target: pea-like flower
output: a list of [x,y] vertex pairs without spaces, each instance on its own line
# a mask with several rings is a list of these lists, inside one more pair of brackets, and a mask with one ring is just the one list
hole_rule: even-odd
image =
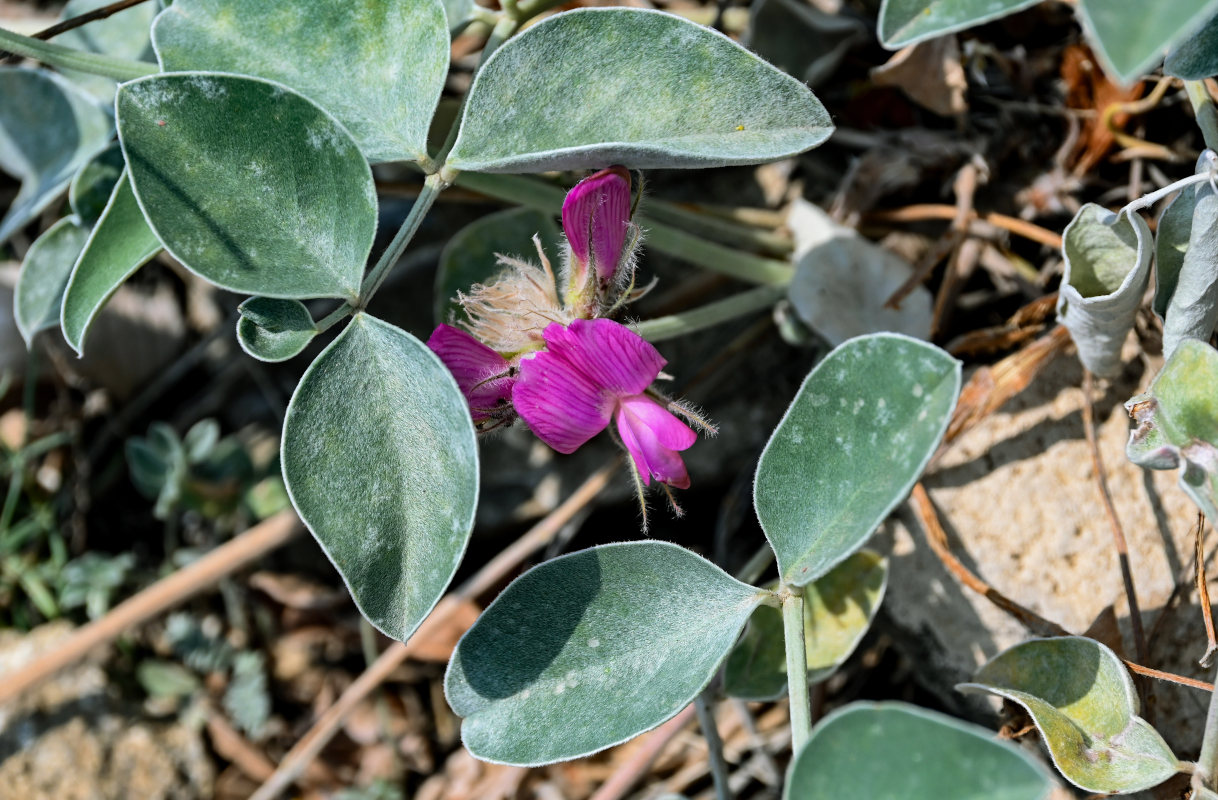
[[511,423],[515,417],[510,401],[515,375],[508,362],[504,357],[468,333],[447,324],[440,324],[432,334],[426,345],[441,359],[452,374],[469,405],[474,423],[483,432]]
[[631,175],[624,167],[614,166],[600,171],[579,182],[565,197],[562,209],[562,225],[569,247],[568,260],[565,266],[566,302],[569,307],[595,309],[598,301],[607,298],[623,278],[627,283],[633,271],[633,259],[639,237],[637,228],[631,223]]
[[666,362],[653,346],[621,324],[606,319],[576,320],[566,327],[553,323],[544,330],[545,348],[525,357],[520,361],[518,378],[512,388],[512,401],[518,414],[541,440],[559,452],[569,455],[613,422],[621,442],[630,455],[644,485],[650,485],[652,478],[674,488],[688,488],[690,480],[680,453],[693,445],[697,434],[669,410],[679,408],[648,391]]

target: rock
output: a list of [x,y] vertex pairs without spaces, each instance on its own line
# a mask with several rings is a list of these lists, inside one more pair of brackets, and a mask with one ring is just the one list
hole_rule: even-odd
[[[105,651],[93,652],[83,663],[58,675],[0,711],[0,783],[4,796],[29,800],[99,800],[138,798],[142,800],[188,800],[213,796],[214,770],[200,733],[179,721],[146,720],[136,704],[122,702],[108,688],[103,666]],[[72,625],[55,621],[25,634],[10,631],[0,632],[0,674],[7,674],[58,644],[72,632]]]
[[[1137,660],[1112,531],[1103,508],[1082,423],[1082,370],[1076,358],[1068,353],[1049,365],[1030,387],[957,441],[924,482],[938,510],[954,556],[1001,593],[1075,633],[1084,634],[1111,604],[1116,610],[1125,659]],[[1160,364],[1142,361],[1128,346],[1124,372],[1115,380],[1097,384],[1104,392],[1095,405],[1099,445],[1115,506],[1125,532],[1144,627],[1151,639],[1148,666],[1210,681],[1211,676],[1197,664],[1207,641],[1192,590],[1156,624],[1179,579],[1188,581],[1197,509],[1176,485],[1177,473],[1143,471],[1123,456],[1130,425],[1122,403],[1148,386]],[[993,717],[994,702],[954,692],[954,684],[971,679],[974,669],[1004,649],[1033,636],[1022,625],[958,581],[931,551],[922,532],[907,509],[884,526],[873,545],[891,554],[891,574],[883,618],[918,670],[920,680],[958,714]],[[1155,681],[1148,715],[1180,759],[1197,756],[1208,697],[1203,691]]]

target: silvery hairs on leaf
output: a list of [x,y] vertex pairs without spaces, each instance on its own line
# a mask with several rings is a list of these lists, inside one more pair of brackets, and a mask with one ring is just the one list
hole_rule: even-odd
[[1080,359],[1086,368],[1099,377],[1110,377],[1120,370],[1120,350],[1132,325],[1149,277],[1152,240],[1148,225],[1137,213],[1128,210],[1119,216],[1098,205],[1088,203],[1081,208],[1064,232],[1063,241],[1065,271],[1057,305],[1058,316],[1075,341]]
[[[1166,296],[1163,303],[1156,294],[1155,307],[1163,306],[1164,327],[1163,334],[1164,355],[1169,358],[1183,340],[1191,338],[1207,341],[1218,323],[1218,198],[1209,180],[1184,188],[1162,216],[1167,226],[1161,229],[1156,247],[1160,289]],[[1206,151],[1198,161],[1196,175],[1209,174],[1214,168],[1212,151]],[[1185,245],[1181,258],[1180,245]]]
[[661,11],[620,8],[588,8],[562,13],[539,22],[505,44],[485,64],[470,89],[459,135],[447,163],[456,170],[488,172],[536,172],[559,169],[598,168],[617,163],[632,168],[698,168],[774,161],[822,144],[834,129],[827,112],[807,87],[716,31]]

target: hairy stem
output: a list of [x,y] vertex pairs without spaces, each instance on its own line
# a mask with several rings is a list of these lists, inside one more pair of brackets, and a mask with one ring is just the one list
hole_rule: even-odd
[[782,608],[790,709],[793,754],[797,756],[809,738],[811,730],[811,715],[807,673],[806,647],[804,633],[804,600],[801,594],[787,593],[783,599]]
[[727,763],[724,758],[722,742],[716,725],[709,688],[697,696],[694,702],[699,724],[707,744],[708,756],[715,792],[716,800],[733,800],[729,784]]
[[0,28],[0,47],[17,55],[33,59],[51,66],[70,69],[111,78],[120,81],[127,81],[153,74],[159,71],[156,64],[113,57],[79,50],[25,36]]
[[438,172],[427,176],[422,190],[412,206],[405,221],[376,264],[365,278],[361,286],[360,295],[356,308],[361,309],[365,308],[385,279],[392,267],[396,263],[419,228],[422,221],[438,196],[449,184]]
[[1186,92],[1193,107],[1197,123],[1202,132],[1206,147],[1212,150],[1218,151],[1218,115],[1213,98],[1204,81],[1185,81]]
[[748,290],[722,300],[716,301],[682,313],[650,319],[629,326],[639,335],[651,342],[661,341],[695,332],[768,308],[786,296],[786,286],[767,286]]
[[344,303],[336,308],[331,312],[321,319],[315,322],[315,328],[318,334],[323,333],[331,327],[352,314],[356,310],[350,303]]

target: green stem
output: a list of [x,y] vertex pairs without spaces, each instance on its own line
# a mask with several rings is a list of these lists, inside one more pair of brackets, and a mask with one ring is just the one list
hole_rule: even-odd
[[564,2],[564,0],[523,0],[515,4],[514,15],[520,24],[545,11]]
[[710,692],[709,688],[697,696],[694,702],[699,724],[707,744],[708,756],[715,792],[716,800],[732,800],[732,793],[729,785],[727,764],[723,754],[722,741],[717,728],[709,696]]
[[[511,3],[504,3],[505,12],[499,16],[481,52],[478,68],[475,72],[475,77],[493,53],[518,30],[521,21],[512,13],[516,7]],[[434,161],[438,168],[443,166],[456,141],[468,102],[469,92],[462,98],[459,109],[445,139]],[[450,170],[445,173],[447,181],[452,182],[456,173]]]
[[811,717],[809,691],[807,676],[806,649],[804,633],[804,601],[802,595],[792,593],[791,587],[784,587],[787,591],[782,604],[790,712],[793,754],[798,755],[809,738],[811,731]]
[[790,240],[771,231],[744,224],[731,219],[690,210],[678,204],[649,197],[644,203],[645,215],[654,221],[669,224],[728,245],[752,249],[776,256],[787,256],[793,251],[794,245]]
[[1203,81],[1185,81],[1186,92],[1193,107],[1197,123],[1201,130],[1207,148],[1218,151],[1218,114],[1211,94]]
[[648,341],[655,342],[677,337],[705,329],[744,315],[770,307],[787,295],[787,286],[760,286],[682,313],[646,320],[630,326],[633,331]]
[[111,78],[118,81],[127,81],[154,74],[159,71],[156,64],[118,58],[95,53],[91,53],[25,36],[0,28],[0,48],[54,67],[70,69]]
[[401,227],[374,267],[365,278],[361,286],[360,296],[356,308],[361,309],[365,308],[400,257],[420,226],[422,221],[438,196],[449,184],[438,172],[426,177],[422,190],[416,199]]
[[[646,231],[646,242],[656,250],[713,271],[747,282],[769,285],[787,285],[795,272],[788,262],[749,254],[705,240],[701,237],[679,230],[640,213],[636,219]],[[549,213],[558,213],[565,195],[562,189],[531,178],[507,174],[463,173],[455,178],[458,185],[496,199],[533,208]]]
[[355,311],[354,307],[348,303],[344,303],[335,309],[320,320],[315,322],[315,328],[318,334],[323,333],[335,324],[349,316]]
[[756,551],[736,575],[737,580],[752,585],[756,583],[775,560],[775,554],[768,542]]

